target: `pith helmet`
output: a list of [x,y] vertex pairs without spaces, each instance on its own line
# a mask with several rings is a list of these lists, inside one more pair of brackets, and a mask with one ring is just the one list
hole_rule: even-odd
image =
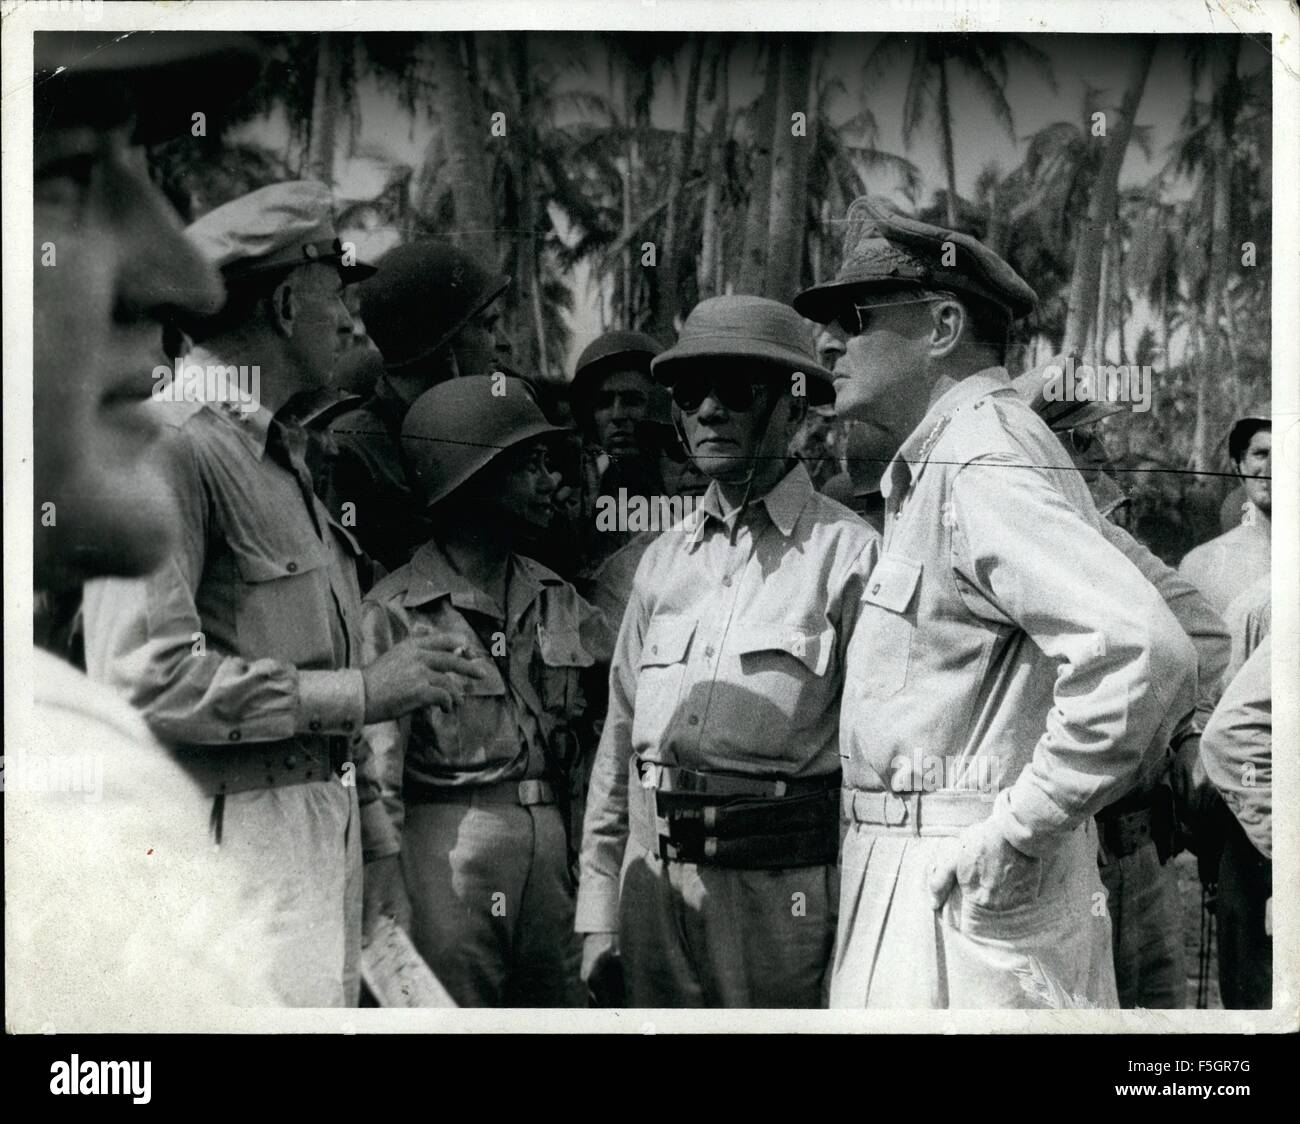
[[807,398],[812,406],[834,402],[833,375],[816,361],[812,332],[794,308],[777,301],[753,295],[726,295],[705,299],[692,309],[675,344],[652,360],[652,372],[657,380],[671,386],[684,370],[720,359],[747,359],[778,372],[807,374]]
[[522,379],[483,375],[454,379],[435,385],[420,396],[407,412],[402,428],[402,449],[408,465],[419,481],[429,507],[446,498],[504,450],[542,436],[569,432],[547,421],[527,384]]
[[421,240],[396,247],[381,258],[379,273],[362,285],[360,312],[367,331],[382,354],[387,370],[401,370],[426,360],[453,339],[468,322],[491,303],[510,284],[507,275],[490,273],[463,250],[441,241]]

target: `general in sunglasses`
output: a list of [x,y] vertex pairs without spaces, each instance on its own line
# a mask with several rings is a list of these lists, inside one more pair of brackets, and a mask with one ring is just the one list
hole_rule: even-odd
[[788,444],[809,403],[828,403],[833,397],[830,372],[816,362],[808,326],[788,305],[751,295],[708,298],[691,312],[675,345],[654,360],[653,375],[673,391],[675,425],[689,455],[711,482],[695,512],[648,547],[637,573],[613,660],[608,711],[592,776],[583,836],[576,928],[585,935],[583,974],[594,988],[622,971],[628,1004],[639,1007],[815,1007],[824,1005],[836,919],[840,765],[837,728],[847,646],[878,551],[879,535],[845,507],[816,493],[804,466],[787,458]]

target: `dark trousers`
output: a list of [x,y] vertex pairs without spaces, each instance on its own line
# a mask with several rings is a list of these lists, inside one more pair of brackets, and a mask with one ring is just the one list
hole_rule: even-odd
[[1220,986],[1224,1007],[1228,1009],[1270,1009],[1272,1005],[1272,938],[1264,929],[1265,904],[1272,894],[1271,862],[1256,849],[1234,819],[1227,825],[1227,837],[1219,867],[1217,902],[1218,944]]

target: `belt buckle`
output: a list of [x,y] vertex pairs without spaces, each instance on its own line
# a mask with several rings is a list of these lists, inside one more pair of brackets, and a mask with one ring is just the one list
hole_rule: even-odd
[[638,762],[639,779],[643,789],[654,791],[658,789],[658,776],[657,772],[658,766],[651,762]]
[[908,803],[903,797],[889,790],[884,796],[882,814],[886,826],[893,827],[900,827],[908,821]]
[[527,779],[519,782],[517,791],[519,804],[526,807],[541,804],[543,795],[542,782],[536,779]]

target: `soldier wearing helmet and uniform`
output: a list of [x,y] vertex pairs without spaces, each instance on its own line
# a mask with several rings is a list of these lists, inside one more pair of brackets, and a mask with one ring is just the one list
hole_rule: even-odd
[[572,724],[583,712],[580,672],[608,656],[609,639],[603,619],[570,585],[517,549],[549,521],[556,479],[548,467],[546,440],[566,431],[548,423],[522,379],[477,375],[442,383],[416,399],[402,427],[403,450],[439,530],[407,563],[378,583],[365,600],[366,653],[374,657],[429,627],[451,632],[485,673],[449,711],[430,708],[368,730],[383,776],[389,833],[381,852],[401,858],[395,902],[407,894],[412,940],[452,996],[464,1006],[583,1006],[563,808],[566,775],[573,749]]
[[367,332],[383,357],[383,368],[366,403],[335,420],[330,428],[338,449],[322,487],[333,515],[353,530],[366,552],[390,571],[405,563],[432,535],[419,485],[411,477],[401,455],[400,430],[408,408],[428,388],[450,378],[504,371],[511,347],[500,327],[495,302],[510,282],[506,275],[490,273],[466,253],[449,244],[424,240],[398,246],[383,256],[381,272],[361,286],[360,312]]
[[583,835],[577,927],[584,936],[584,976],[595,990],[616,990],[620,960],[631,1006],[815,1007],[822,1004],[836,917],[837,804],[839,779],[838,719],[844,656],[876,550],[877,535],[848,510],[816,493],[804,467],[787,459],[788,443],[806,404],[830,401],[830,372],[816,364],[808,328],[788,306],[757,296],[726,296],[707,299],[690,312],[677,343],[654,360],[654,376],[672,389],[676,425],[690,457],[713,482],[692,515],[654,540],[641,559],[613,658],[609,706],[592,776]]

